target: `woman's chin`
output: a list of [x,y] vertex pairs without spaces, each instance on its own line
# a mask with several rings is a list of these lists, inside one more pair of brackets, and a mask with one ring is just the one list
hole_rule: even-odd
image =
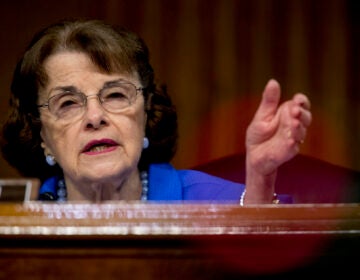
[[119,165],[119,162],[115,163],[107,162],[103,163],[95,164],[90,165],[83,169],[82,173],[84,177],[91,178],[94,180],[99,179],[110,178],[116,176],[118,176],[125,171],[124,167]]

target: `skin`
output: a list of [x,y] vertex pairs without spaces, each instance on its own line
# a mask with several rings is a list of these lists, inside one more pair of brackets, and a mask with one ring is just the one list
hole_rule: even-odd
[[272,201],[275,188],[276,175],[278,167],[298,154],[300,147],[306,136],[306,131],[312,120],[312,116],[310,110],[310,102],[306,95],[299,93],[295,94],[291,99],[280,104],[281,91],[279,83],[272,79],[267,84],[263,92],[261,101],[252,121],[247,129],[246,138],[246,194],[244,200],[244,204],[268,203]]
[[[43,140],[43,145],[45,155],[51,154],[64,171],[64,177],[68,191],[68,200],[86,200],[91,201],[114,200],[136,200],[140,198],[141,192],[141,185],[137,165],[141,154],[146,121],[146,114],[144,110],[144,100],[142,95],[139,91],[136,100],[131,106],[119,113],[112,113],[105,111],[96,96],[88,97],[86,108],[82,116],[71,121],[64,121],[51,114],[47,108],[42,108],[40,114],[42,125],[41,136]],[[61,86],[73,86],[88,96],[97,94],[106,82],[121,79],[131,82],[137,87],[142,87],[136,75],[123,74],[107,74],[99,71],[85,54],[76,52],[62,52],[50,56],[44,63],[45,69],[49,77],[49,82],[39,93],[38,104],[45,103],[54,93],[54,88]],[[84,152],[84,148],[89,142],[103,139],[110,139],[115,142],[116,146],[106,147],[90,152]]]

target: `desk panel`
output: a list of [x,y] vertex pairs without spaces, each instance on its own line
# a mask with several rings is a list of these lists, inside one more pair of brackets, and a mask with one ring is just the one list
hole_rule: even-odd
[[360,243],[360,206],[356,204],[284,205],[269,205],[241,207],[236,205],[210,204],[161,204],[120,202],[99,204],[73,203],[56,204],[52,203],[29,202],[21,204],[5,203],[0,204],[0,279],[84,279],[240,279],[273,279],[292,279],[312,276],[329,277],[337,274],[343,277],[357,272]]

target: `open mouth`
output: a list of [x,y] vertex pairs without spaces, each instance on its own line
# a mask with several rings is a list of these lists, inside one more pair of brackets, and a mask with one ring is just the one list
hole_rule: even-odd
[[83,151],[85,153],[97,153],[112,150],[117,146],[118,146],[118,144],[112,140],[108,139],[103,139],[101,140],[97,140],[89,142],[84,148]]
[[105,150],[109,148],[109,147],[113,147],[112,145],[108,145],[104,144],[106,145],[96,145],[91,147],[90,149],[86,150],[86,152],[100,152]]

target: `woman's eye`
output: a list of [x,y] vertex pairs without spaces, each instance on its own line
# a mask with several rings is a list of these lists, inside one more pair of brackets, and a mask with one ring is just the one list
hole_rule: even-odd
[[56,98],[53,99],[53,108],[59,110],[72,108],[72,107],[81,105],[81,98],[77,97],[76,95],[70,94],[64,94],[66,95],[61,95]]
[[78,104],[78,103],[71,99],[67,100],[65,100],[61,102],[59,107],[62,108],[68,107],[74,105]]
[[112,91],[107,93],[103,95],[103,97],[105,101],[118,100],[126,99],[128,98],[126,94],[122,91]]

